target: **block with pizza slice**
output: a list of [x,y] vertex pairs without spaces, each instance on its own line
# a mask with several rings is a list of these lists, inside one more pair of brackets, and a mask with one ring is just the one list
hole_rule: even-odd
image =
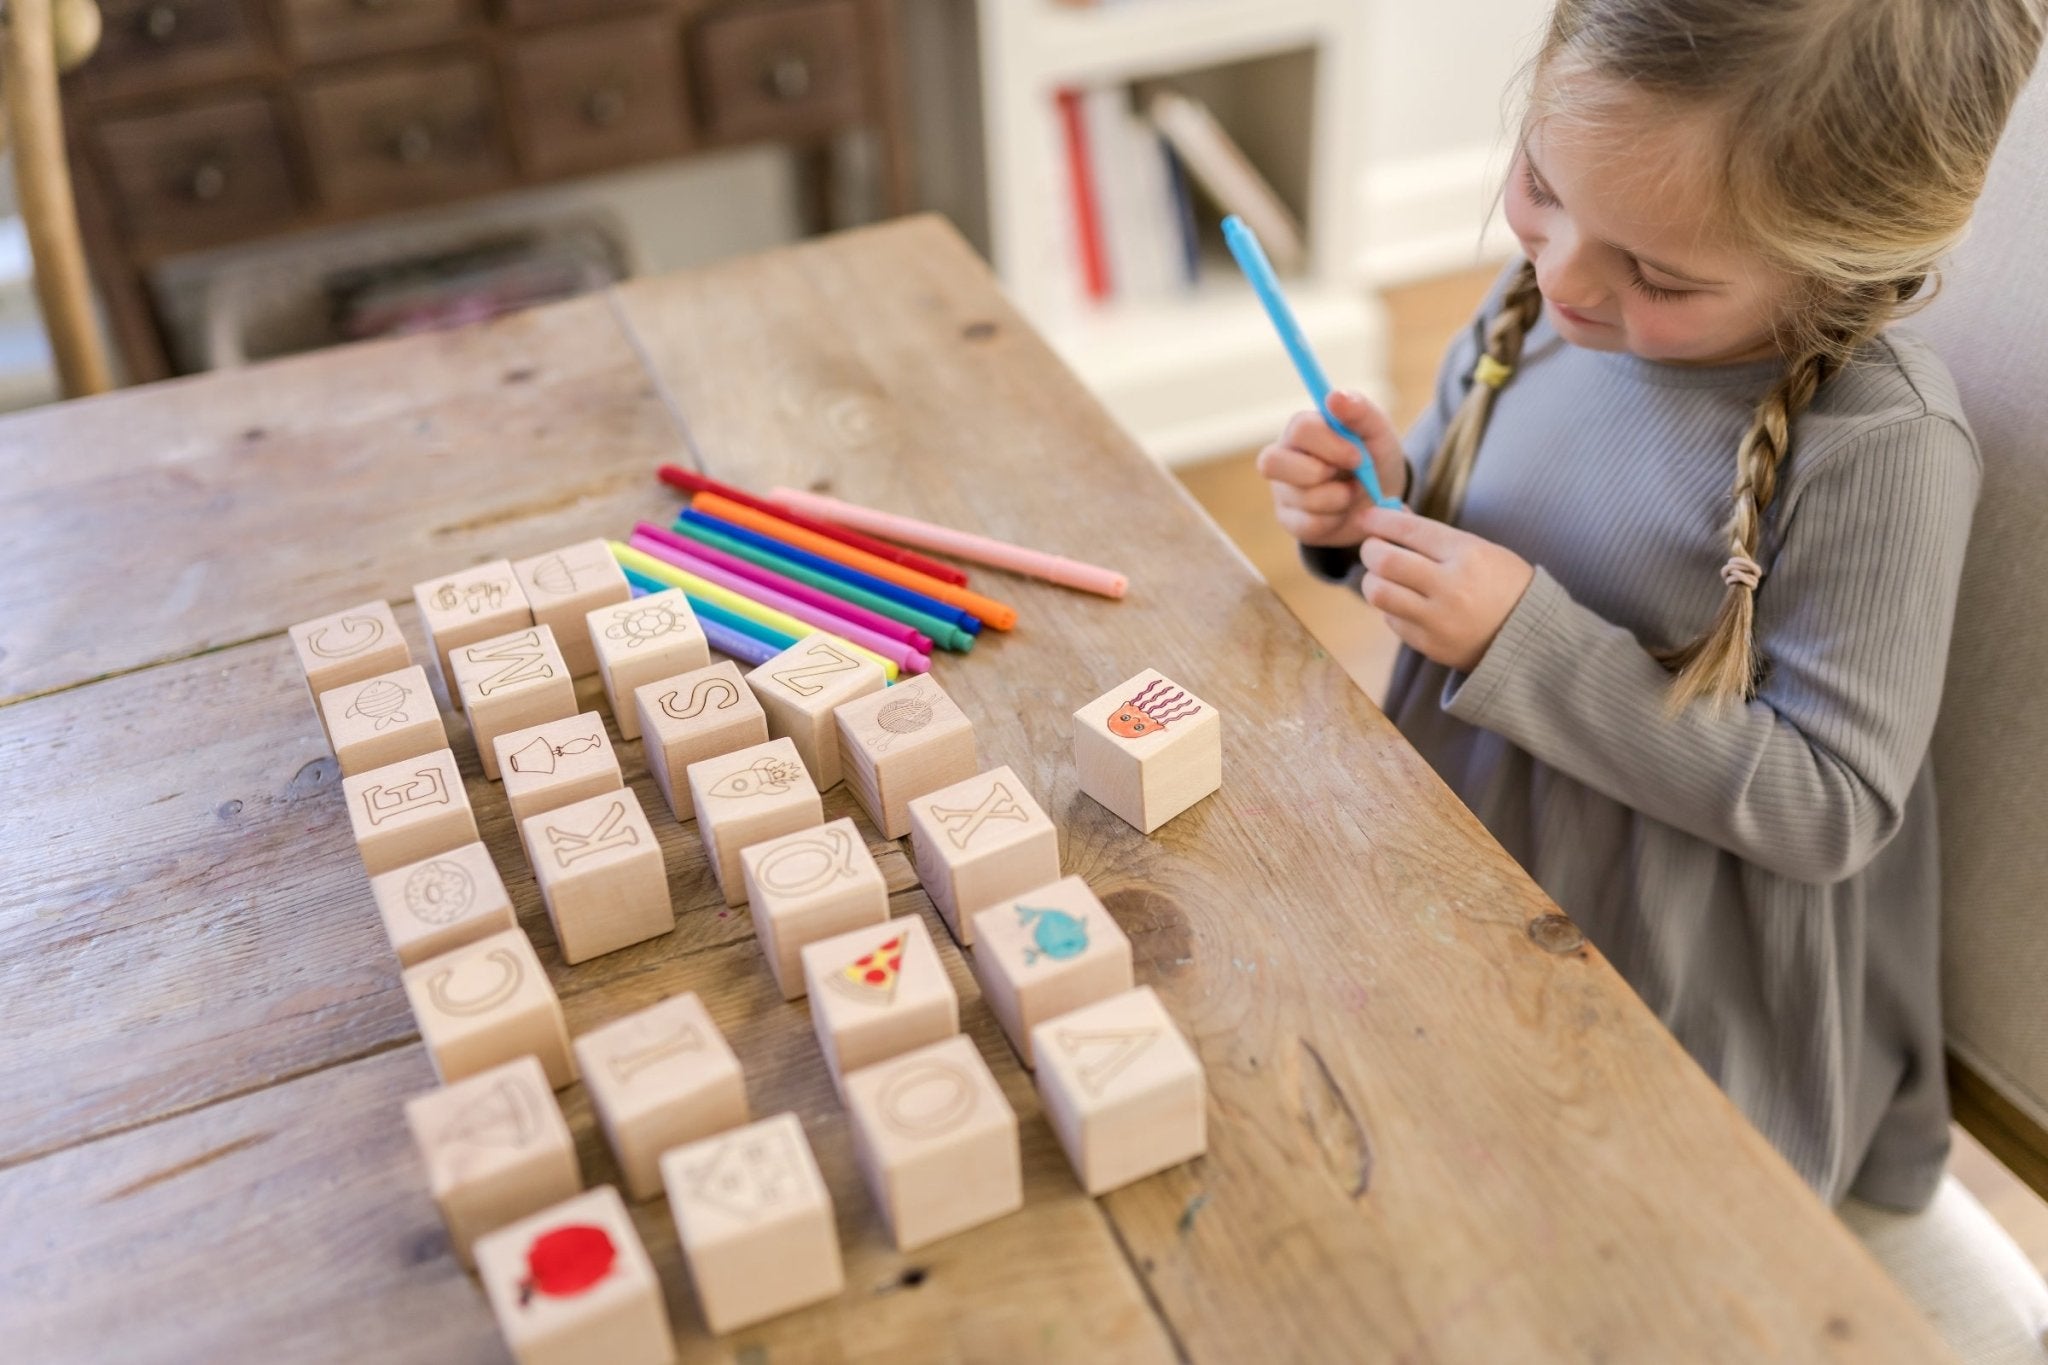
[[805,945],[800,956],[815,1028],[835,1085],[851,1072],[958,1033],[959,1001],[923,919],[914,913]]

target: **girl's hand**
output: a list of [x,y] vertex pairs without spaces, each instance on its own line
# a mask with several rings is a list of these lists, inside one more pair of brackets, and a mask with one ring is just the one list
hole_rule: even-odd
[[[1303,545],[1348,546],[1359,544],[1366,534],[1361,517],[1372,504],[1354,473],[1361,461],[1356,447],[1335,431],[1315,412],[1303,412],[1292,418],[1278,441],[1262,449],[1257,459],[1258,472],[1271,483],[1278,523]],[[1329,397],[1332,414],[1367,443],[1383,490],[1393,497],[1406,497],[1409,465],[1399,437],[1382,411],[1360,395],[1338,390]]]
[[1535,576],[1533,567],[1514,552],[1472,534],[1404,510],[1367,507],[1360,520],[1367,536],[1359,556],[1367,571],[1360,589],[1368,602],[1383,612],[1396,636],[1433,662],[1462,671],[1474,670]]

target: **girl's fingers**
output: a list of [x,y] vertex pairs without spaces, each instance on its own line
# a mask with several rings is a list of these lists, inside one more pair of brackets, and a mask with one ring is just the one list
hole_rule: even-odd
[[1361,561],[1371,573],[1424,595],[1431,593],[1437,587],[1440,577],[1440,568],[1437,562],[1393,542],[1377,537],[1368,537],[1361,547]]
[[1362,499],[1361,487],[1352,480],[1341,483],[1332,481],[1305,488],[1281,488],[1276,494],[1288,505],[1308,513],[1335,518],[1340,517],[1352,510]]
[[1307,454],[1338,470],[1355,471],[1362,460],[1356,447],[1332,429],[1319,413],[1312,411],[1296,413],[1287,424],[1279,444]]
[[1468,533],[1405,509],[1375,508],[1368,509],[1362,522],[1362,528],[1368,536],[1382,539],[1441,563],[1451,558],[1470,537]]
[[1392,620],[1420,623],[1426,616],[1428,609],[1427,599],[1413,589],[1385,578],[1369,569],[1361,583],[1361,594],[1368,603],[1383,612]]
[[1281,444],[1272,444],[1261,450],[1256,460],[1256,470],[1267,480],[1294,488],[1304,489],[1345,480],[1356,483],[1347,471],[1334,468],[1329,462],[1296,448]]

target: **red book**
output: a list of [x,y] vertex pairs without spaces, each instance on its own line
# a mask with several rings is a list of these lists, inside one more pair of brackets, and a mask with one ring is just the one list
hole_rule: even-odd
[[1097,302],[1108,300],[1112,290],[1102,236],[1099,208],[1095,193],[1094,174],[1084,122],[1081,93],[1070,88],[1057,91],[1056,99],[1067,148],[1079,250],[1086,293]]

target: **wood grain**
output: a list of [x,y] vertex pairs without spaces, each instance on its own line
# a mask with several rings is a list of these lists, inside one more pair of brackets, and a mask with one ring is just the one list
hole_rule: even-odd
[[[923,219],[667,280],[468,333],[353,351],[1,422],[0,507],[25,564],[0,576],[0,602],[27,603],[55,561],[90,584],[10,637],[7,691],[65,690],[0,708],[0,773],[16,793],[0,858],[0,985],[33,1039],[0,1062],[0,1203],[25,1254],[0,1271],[0,1329],[51,1359],[473,1359],[497,1354],[487,1308],[448,1259],[397,1106],[429,1081],[281,626],[486,556],[539,553],[667,508],[650,470],[683,437],[715,476],[809,486],[1126,569],[1132,595],[1116,603],[991,576],[1023,615],[1017,631],[937,664],[941,682],[976,723],[983,766],[1012,765],[1060,828],[1064,869],[1087,877],[1133,942],[1138,979],[1155,986],[1202,1056],[1211,1087],[1209,1156],[1092,1202],[1081,1198],[1015,1060],[897,846],[879,842],[842,788],[825,815],[853,814],[884,864],[896,910],[927,917],[975,1038],[1024,1121],[1026,1210],[907,1259],[887,1251],[802,1006],[782,1002],[741,912],[722,914],[693,832],[657,819],[681,921],[675,934],[568,969],[558,958],[499,793],[480,781],[458,716],[450,726],[482,828],[578,1032],[679,989],[697,989],[743,1059],[756,1112],[796,1109],[821,1152],[851,1260],[841,1299],[715,1343],[701,1332],[659,1202],[641,1208],[688,1358],[957,1359],[1940,1359],[1941,1345],[1881,1273],[1167,478],[1147,462],[1008,308],[958,237]],[[1225,788],[1146,839],[1078,793],[1068,751],[1070,710],[1149,664],[1186,683],[1225,715]],[[218,509],[233,533],[143,515],[134,478]],[[134,527],[118,574],[67,541],[78,526]],[[591,1180],[611,1177],[578,1087],[564,1092]],[[251,426],[297,457],[281,463],[233,454]],[[619,752],[645,806],[662,809],[632,743]]]

